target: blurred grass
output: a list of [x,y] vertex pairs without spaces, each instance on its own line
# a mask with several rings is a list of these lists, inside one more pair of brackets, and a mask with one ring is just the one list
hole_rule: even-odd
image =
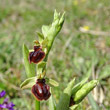
[[[23,62],[22,49],[22,44],[25,43],[30,48],[34,47],[32,43],[35,38],[37,40],[36,31],[40,31],[41,26],[44,24],[50,24],[52,20],[54,9],[60,12],[66,11],[66,20],[62,30],[56,39],[52,48],[48,61],[48,70],[47,75],[52,78],[57,80],[57,81],[61,82],[60,87],[54,89],[54,97],[59,98],[60,92],[57,90],[63,90],[66,85],[65,84],[75,76],[77,76],[77,82],[87,76],[90,76],[90,79],[95,79],[100,78],[100,85],[95,89],[93,94],[94,98],[101,108],[103,110],[105,109],[108,110],[110,109],[110,96],[109,92],[110,88],[110,56],[110,34],[106,34],[107,33],[106,32],[110,33],[110,0],[51,0],[47,0],[43,1],[39,0],[0,0],[0,89],[5,89],[10,98],[16,103],[16,108],[21,110],[34,109],[33,98],[31,95],[29,90],[21,91],[19,87],[20,83],[26,78],[25,73]],[[105,34],[101,35],[102,34],[96,35],[96,33],[91,34],[89,33],[84,33],[80,31],[80,27],[86,27],[90,30],[94,30],[96,32],[104,32]],[[88,107],[92,110],[91,106],[86,99],[83,103],[83,110]],[[44,102],[43,103],[42,110],[46,110],[47,108]]]

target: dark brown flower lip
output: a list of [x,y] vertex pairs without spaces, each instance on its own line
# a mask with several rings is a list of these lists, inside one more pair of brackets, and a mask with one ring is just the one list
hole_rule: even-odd
[[32,92],[32,93],[37,100],[39,101],[46,100],[51,96],[50,89],[49,85],[45,84],[45,79],[37,79],[35,86],[34,84],[31,90]]
[[45,55],[45,53],[46,52],[42,51],[42,47],[40,46],[34,46],[34,51],[29,53],[29,58],[28,56],[29,62],[30,64],[32,62],[36,64],[40,62],[44,59]]

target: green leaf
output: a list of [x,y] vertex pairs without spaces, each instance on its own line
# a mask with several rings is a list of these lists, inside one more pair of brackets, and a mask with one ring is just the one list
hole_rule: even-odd
[[110,65],[107,65],[103,67],[101,73],[100,71],[99,78],[100,80],[110,76]]
[[36,67],[34,63],[32,63],[30,64],[28,59],[29,53],[29,51],[25,44],[23,46],[23,55],[25,67],[27,77],[31,77],[35,76],[35,72],[37,71],[35,71]]
[[73,87],[72,90],[72,95],[74,98],[74,94],[85,84],[88,79],[88,77],[84,79]]
[[88,99],[91,105],[93,110],[99,110],[99,106],[98,105],[95,101],[91,93],[88,94]]
[[74,86],[75,78],[68,84],[68,85],[64,90],[60,98],[58,105],[57,104],[56,110],[69,110],[70,96],[71,98],[72,87]]
[[74,102],[77,104],[81,102],[88,94],[89,92],[93,90],[93,88],[95,88],[97,86],[98,82],[98,80],[93,80],[89,82],[82,86],[82,88],[77,91],[74,97]]
[[32,77],[27,79],[19,86],[23,89],[31,88],[36,82],[37,78],[36,77]]
[[44,78],[46,79],[46,83],[51,86],[54,87],[52,86],[56,87],[59,86],[59,83],[54,80],[49,78]]

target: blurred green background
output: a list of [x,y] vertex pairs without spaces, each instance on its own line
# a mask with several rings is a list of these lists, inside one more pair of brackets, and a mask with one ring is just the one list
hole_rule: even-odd
[[[110,110],[110,92],[109,94],[110,88],[110,0],[0,0],[0,90],[6,90],[8,96],[16,105],[15,110],[34,110],[34,99],[32,95],[30,90],[21,90],[19,86],[26,78],[24,66],[23,61],[22,50],[22,46],[24,42],[30,49],[33,48],[33,40],[37,39],[36,31],[40,31],[42,25],[47,25],[51,23],[53,18],[53,14],[55,9],[59,12],[63,12],[66,11],[66,17],[64,25],[62,30],[56,39],[51,50],[48,61],[48,67],[47,76],[56,80],[60,83],[60,87],[54,89],[54,97],[58,100],[62,90],[66,87],[67,82],[69,82],[75,75],[77,78],[76,82],[81,81],[85,76],[90,76],[89,80],[100,78],[100,84],[93,90],[92,94],[96,103],[99,105],[100,110]],[[81,106],[83,108],[80,110],[93,110],[91,102],[90,103],[86,97]],[[48,105],[44,101],[41,106],[42,110],[48,110]]]

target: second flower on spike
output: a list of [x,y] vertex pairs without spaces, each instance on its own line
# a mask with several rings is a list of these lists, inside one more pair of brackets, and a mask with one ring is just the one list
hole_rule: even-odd
[[34,51],[29,53],[29,62],[31,63],[32,62],[37,64],[38,63],[43,60],[45,56],[45,52],[43,51],[41,46],[34,46]]

